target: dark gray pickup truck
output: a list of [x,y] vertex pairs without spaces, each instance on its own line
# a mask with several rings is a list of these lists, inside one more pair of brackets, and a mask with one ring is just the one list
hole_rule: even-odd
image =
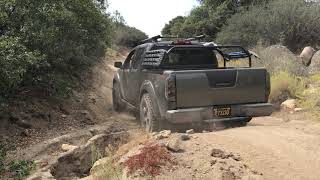
[[[196,41],[191,39],[174,41],[157,41],[160,36],[149,39],[142,44],[133,49],[129,54],[124,63],[116,62],[115,67],[119,68],[113,80],[113,102],[114,110],[120,112],[129,108],[134,110],[141,121],[142,126],[149,132],[158,131],[164,128],[167,124],[176,125],[202,125],[207,123],[224,122],[235,122],[245,124],[250,121],[252,117],[267,116],[272,113],[272,105],[268,103],[268,99],[270,91],[270,78],[268,72],[263,68],[251,68],[251,53],[240,46],[217,46],[211,43],[207,43]],[[227,63],[234,64],[243,64],[245,58],[249,60],[245,67],[229,67]]]

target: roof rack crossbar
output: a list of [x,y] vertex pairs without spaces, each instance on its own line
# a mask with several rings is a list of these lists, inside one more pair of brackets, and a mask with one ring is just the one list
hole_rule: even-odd
[[187,41],[192,41],[204,39],[207,36],[203,35],[200,35],[195,37],[189,38],[182,37],[176,36],[164,36],[159,35],[152,37],[144,40],[140,42],[143,43],[147,43],[158,42],[158,40],[163,38],[166,39],[183,39]]

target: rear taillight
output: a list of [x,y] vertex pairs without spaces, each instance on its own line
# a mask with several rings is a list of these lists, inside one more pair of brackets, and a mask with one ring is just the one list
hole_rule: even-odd
[[171,74],[166,78],[165,91],[165,95],[168,101],[171,102],[175,102],[176,100],[176,79],[175,75]]
[[266,102],[268,102],[270,93],[271,92],[271,88],[270,75],[267,71],[266,73],[266,87],[265,96]]

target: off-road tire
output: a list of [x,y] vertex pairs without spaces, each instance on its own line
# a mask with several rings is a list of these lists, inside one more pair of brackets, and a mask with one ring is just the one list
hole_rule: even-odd
[[123,112],[125,109],[125,105],[121,100],[120,87],[118,83],[114,83],[113,86],[112,93],[113,103],[113,107],[114,111],[119,112]]
[[226,122],[226,124],[227,126],[232,128],[233,127],[243,127],[247,126],[247,124],[253,119],[249,117],[247,119],[240,121],[236,121]]
[[140,104],[140,120],[142,128],[143,128],[148,132],[152,132],[159,131],[160,129],[160,123],[159,116],[158,118],[155,110],[156,110],[154,106],[151,98],[149,94],[147,93],[142,96]]

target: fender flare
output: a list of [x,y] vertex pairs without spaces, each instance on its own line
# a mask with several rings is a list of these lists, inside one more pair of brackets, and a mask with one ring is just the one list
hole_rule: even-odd
[[114,75],[112,87],[112,91],[115,83],[119,83],[120,91],[121,98],[125,97],[123,95],[123,89],[122,91],[120,80],[121,82],[120,77],[120,76],[118,72]]
[[141,88],[140,87],[139,103],[140,104],[142,96],[146,93],[150,94],[154,108],[155,107],[156,112],[159,117],[161,117],[160,108],[160,106],[158,100],[156,98],[156,94],[153,84],[152,85],[151,81],[147,80],[143,82]]

